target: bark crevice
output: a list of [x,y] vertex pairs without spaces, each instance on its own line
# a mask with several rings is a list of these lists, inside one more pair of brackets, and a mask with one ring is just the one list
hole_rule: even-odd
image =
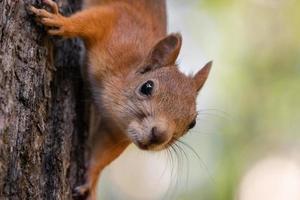
[[[66,40],[48,37],[43,29],[37,26],[32,17],[27,13],[25,6],[36,3],[27,1],[13,1],[1,0],[0,5],[0,199],[72,199],[72,189],[78,184],[82,183],[85,166],[87,131],[86,123],[84,122],[85,90],[80,72],[80,52],[83,46],[79,40]],[[81,5],[80,1],[65,1],[61,1],[63,13],[68,14],[79,9]]]

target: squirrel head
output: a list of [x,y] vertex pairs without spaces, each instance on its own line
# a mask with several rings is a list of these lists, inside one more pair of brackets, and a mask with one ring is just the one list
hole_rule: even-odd
[[[204,84],[208,76],[212,63],[211,61],[207,64],[193,76],[187,76],[181,72],[179,70],[175,63],[181,47],[181,43],[182,39],[180,34],[171,34],[158,42],[151,50],[147,57],[137,69],[133,71],[121,81],[116,81],[114,86],[118,89],[113,90],[113,93],[106,103],[109,107],[111,113],[120,125],[129,139],[140,148],[146,150],[160,150],[166,148],[189,130],[195,126],[197,113],[196,110],[196,98],[198,93]],[[117,97],[117,101],[111,101]]]

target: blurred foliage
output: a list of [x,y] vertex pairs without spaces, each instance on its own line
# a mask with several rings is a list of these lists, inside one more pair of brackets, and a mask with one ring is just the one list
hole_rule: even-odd
[[[296,145],[300,135],[300,34],[300,1],[294,0],[204,0],[196,2],[200,12],[205,12],[215,25],[217,34],[208,32],[203,37],[209,38],[207,43],[213,44],[217,39],[221,43],[211,50],[210,54],[214,57],[218,56],[215,60],[216,71],[223,67],[220,78],[216,84],[218,90],[226,91],[226,96],[218,97],[219,108],[224,108],[233,120],[229,123],[223,120],[219,122],[222,130],[219,134],[222,143],[217,153],[220,160],[216,163],[218,166],[214,173],[215,184],[212,184],[212,188],[205,191],[197,189],[182,199],[229,200],[235,199],[235,194],[238,189],[238,184],[242,175],[249,166],[264,155],[269,154],[278,149]],[[215,36],[210,38],[209,34]],[[199,197],[194,199],[193,195]]]

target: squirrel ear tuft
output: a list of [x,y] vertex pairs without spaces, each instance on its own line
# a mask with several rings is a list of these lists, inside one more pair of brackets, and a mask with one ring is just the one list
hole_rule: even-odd
[[202,88],[208,77],[211,67],[213,63],[212,61],[211,61],[207,63],[203,68],[199,70],[193,78],[193,79],[195,82],[197,87],[197,91],[198,91]]
[[147,58],[146,63],[146,64],[141,71],[141,73],[143,73],[162,67],[175,64],[177,58],[180,50],[181,48],[182,39],[181,34],[177,33],[173,34],[171,34],[167,36],[158,42],[151,50]]

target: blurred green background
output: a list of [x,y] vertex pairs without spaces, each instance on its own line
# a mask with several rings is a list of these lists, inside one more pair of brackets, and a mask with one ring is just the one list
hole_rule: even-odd
[[[300,198],[300,194],[296,191],[284,191],[295,196],[276,195],[280,190],[282,183],[289,189],[300,188],[300,161],[299,157],[300,119],[300,1],[293,0],[169,0],[168,5],[170,32],[183,32],[183,48],[179,58],[181,69],[187,73],[194,72],[210,60],[215,61],[208,81],[199,96],[199,115],[196,128],[183,139],[195,152],[183,144],[178,144],[177,155],[174,151],[171,156],[164,152],[158,153],[141,152],[132,146],[116,161],[106,169],[100,184],[100,195],[103,199],[114,200],[151,200],[166,199],[189,200],[276,199],[292,200]],[[270,161],[260,169],[259,164],[274,157],[278,158],[275,163]],[[251,178],[244,178],[255,168],[253,172]],[[285,179],[289,173],[292,179]],[[260,193],[260,197],[255,197],[255,193]],[[262,176],[255,172],[260,172],[267,177]],[[249,190],[253,197],[249,197]],[[276,183],[276,187],[270,187]],[[271,184],[266,181],[270,180]]]

